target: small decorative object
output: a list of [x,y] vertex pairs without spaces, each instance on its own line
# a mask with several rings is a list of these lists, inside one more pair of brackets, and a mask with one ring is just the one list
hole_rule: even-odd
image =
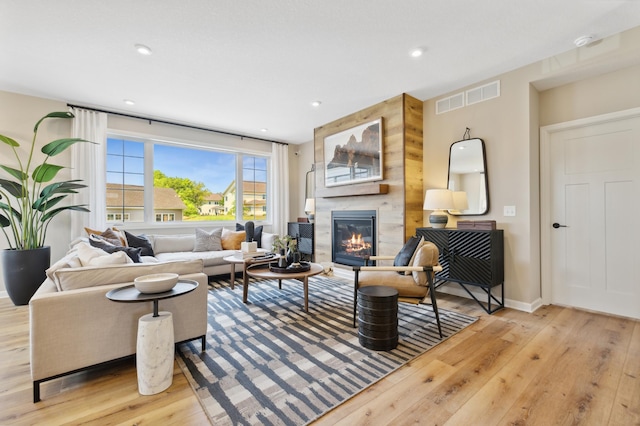
[[[273,251],[280,253],[281,257],[280,259],[284,259],[287,266],[293,262],[293,253],[297,251],[297,240],[289,235],[286,235],[282,237],[275,237],[273,244]],[[280,265],[280,260],[278,262]]]
[[157,274],[152,274],[139,277],[134,279],[135,288],[142,293],[149,294],[160,293],[168,291],[174,287],[178,281],[179,276],[175,273],[159,273]]
[[431,189],[426,191],[423,209],[433,211],[429,217],[429,222],[433,228],[445,228],[448,222],[448,216],[445,210],[454,209],[454,205],[452,191],[445,189]]
[[309,271],[311,267],[309,262],[301,262],[297,265],[292,264],[285,267],[281,267],[279,263],[269,263],[269,270],[273,272],[280,273],[295,273]]

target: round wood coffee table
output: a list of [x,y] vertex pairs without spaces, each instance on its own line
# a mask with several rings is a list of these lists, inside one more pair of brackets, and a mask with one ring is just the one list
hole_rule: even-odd
[[[315,263],[310,263],[310,269],[306,271],[286,273],[277,272],[273,272],[269,269],[268,264],[256,265],[250,265],[246,270],[247,274],[255,278],[270,279],[277,279],[279,284],[279,288],[281,288],[281,283],[283,279],[295,279],[300,281],[303,283],[304,291],[304,302],[305,312],[308,312],[308,277],[316,275],[323,271],[322,265]],[[248,284],[243,287],[243,302],[247,303],[249,285]]]

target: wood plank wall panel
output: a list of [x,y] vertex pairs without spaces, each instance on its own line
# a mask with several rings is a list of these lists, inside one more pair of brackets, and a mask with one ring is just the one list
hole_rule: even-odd
[[[356,196],[333,198],[316,197],[315,232],[315,257],[317,262],[331,262],[331,210],[378,210],[378,254],[395,254],[405,242],[405,237],[415,233],[415,227],[422,227],[422,183],[423,179],[422,166],[422,102],[405,94],[390,99],[315,129],[314,136],[314,147],[316,188],[324,188],[324,161],[323,142],[325,137],[376,119],[382,117],[383,137],[383,180],[379,182],[389,185],[388,194]],[[357,193],[358,184],[349,186]]]

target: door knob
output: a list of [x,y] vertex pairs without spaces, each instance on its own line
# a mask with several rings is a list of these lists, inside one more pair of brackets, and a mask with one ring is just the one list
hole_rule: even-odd
[[556,222],[557,223],[553,223],[553,228],[557,228],[555,229],[562,227],[569,227],[566,225],[562,225]]

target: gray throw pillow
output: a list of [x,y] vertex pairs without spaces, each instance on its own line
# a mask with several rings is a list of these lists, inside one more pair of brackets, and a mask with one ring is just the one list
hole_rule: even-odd
[[221,238],[222,234],[223,228],[217,228],[209,232],[199,228],[196,228],[195,232],[196,236],[195,241],[194,252],[209,251],[217,251],[222,250]]
[[130,233],[125,230],[124,233],[125,234],[128,246],[131,247],[141,248],[141,256],[154,256],[153,248],[150,242],[147,237],[143,234],[137,236]]

